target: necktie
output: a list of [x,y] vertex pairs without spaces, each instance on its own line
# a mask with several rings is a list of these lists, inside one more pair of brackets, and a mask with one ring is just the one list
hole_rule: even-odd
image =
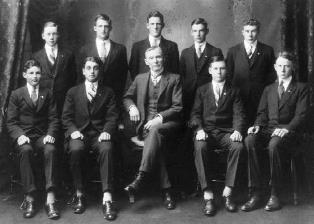
[[250,60],[253,54],[253,45],[250,45],[249,49],[247,53],[247,54],[249,58]]
[[106,59],[107,50],[106,49],[105,44],[104,42],[101,46],[100,50],[99,54],[100,52],[100,58],[102,61],[104,63]]
[[33,88],[31,94],[31,99],[34,105],[36,106],[38,98],[36,92],[35,88]]
[[156,86],[158,82],[158,78],[157,80],[158,76],[154,77],[152,75],[152,81],[154,86]]
[[215,102],[217,106],[220,98],[221,92],[221,91],[218,85],[215,85],[215,94],[216,92],[215,97]]
[[196,49],[196,53],[198,58],[200,58],[202,53],[201,46],[199,45]]
[[55,56],[54,51],[51,47],[51,51],[49,53],[49,60],[53,66],[55,63]]
[[92,83],[90,86],[90,87],[87,94],[88,94],[88,98],[90,102],[92,102],[96,95],[96,86]]
[[283,82],[282,80],[278,86],[278,94],[280,100],[282,96],[282,95],[285,91],[283,84]]

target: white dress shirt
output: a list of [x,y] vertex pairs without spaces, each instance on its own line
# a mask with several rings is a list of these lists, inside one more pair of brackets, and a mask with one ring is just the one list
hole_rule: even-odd
[[151,72],[151,76],[150,76],[152,81],[155,87],[157,85],[161,79],[161,73],[163,72],[163,68],[160,72],[156,73],[155,74],[152,70]]
[[149,42],[151,47],[156,47],[160,45],[161,37],[162,36],[158,37],[154,37],[150,35],[148,36]]
[[[56,45],[52,47],[46,44],[45,45],[44,47],[48,58],[51,63],[54,64],[58,54],[58,47],[57,43]],[[54,59],[51,58],[53,55]]]
[[206,41],[205,41],[201,43],[194,42],[194,44],[196,52],[197,52],[200,47],[201,53],[203,53],[206,45]]
[[96,38],[96,46],[98,54],[99,57],[102,58],[106,58],[108,55],[111,47],[111,43],[110,39],[104,40],[103,40]]
[[87,80],[85,80],[85,82],[86,94],[89,101],[92,101],[95,96],[96,96],[98,85],[98,81],[94,82],[95,83],[90,82]]
[[28,91],[30,98],[34,89],[35,88],[36,96],[37,94],[37,98],[38,100],[39,89],[39,85],[36,86],[36,87],[31,86],[28,82],[26,85],[26,86],[28,90]]
[[248,43],[247,41],[244,41],[244,46],[247,54],[249,55],[250,50],[251,51],[251,55],[255,52],[257,45],[257,40],[252,43]]
[[288,77],[290,78],[280,80],[279,78],[278,80],[279,85],[282,81],[283,83],[284,91],[286,91],[292,79],[292,76]]
[[212,81],[213,91],[214,93],[216,106],[218,106],[218,102],[219,100],[222,95],[225,82],[226,81],[222,82],[218,83],[219,82]]

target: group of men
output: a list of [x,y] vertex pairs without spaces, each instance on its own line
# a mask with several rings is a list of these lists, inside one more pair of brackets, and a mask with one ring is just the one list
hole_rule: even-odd
[[[102,208],[105,220],[114,220],[117,216],[117,211],[113,203],[113,151],[116,146],[117,128],[122,121],[123,111],[128,112],[130,121],[135,124],[137,137],[144,142],[141,162],[135,179],[124,190],[130,195],[134,195],[143,188],[155,169],[159,169],[165,207],[173,210],[176,205],[172,192],[172,187],[167,168],[164,150],[168,150],[165,143],[176,138],[180,132],[193,132],[195,166],[204,198],[204,215],[213,216],[216,212],[212,182],[214,161],[211,153],[218,147],[228,149],[225,187],[222,194],[227,211],[235,212],[237,207],[233,199],[233,189],[235,185],[241,155],[246,151],[248,156],[248,184],[251,194],[246,203],[240,207],[242,211],[250,211],[259,207],[261,201],[262,177],[260,152],[267,148],[269,156],[270,178],[269,184],[271,191],[265,210],[272,211],[281,208],[278,192],[282,179],[283,158],[293,151],[294,139],[298,137],[307,114],[308,94],[306,86],[294,80],[294,62],[293,55],[286,51],[280,52],[276,60],[272,48],[256,40],[261,27],[257,20],[251,19],[244,23],[242,33],[244,38],[243,42],[229,49],[225,60],[221,50],[206,42],[206,37],[209,31],[207,22],[201,18],[193,20],[191,24],[191,35],[195,44],[183,50],[180,59],[177,44],[164,38],[161,34],[164,26],[164,16],[159,11],[152,11],[147,18],[148,38],[133,44],[128,65],[126,50],[124,46],[111,40],[112,21],[106,14],[96,15],[94,29],[96,36],[95,41],[81,48],[76,59],[71,52],[58,45],[59,33],[59,26],[51,21],[44,23],[42,37],[46,45],[24,64],[23,75],[27,85],[12,92],[7,113],[7,128],[19,155],[21,178],[25,191],[25,199],[23,205],[25,219],[33,217],[36,212],[36,179],[32,162],[35,153],[43,157],[47,197],[44,205],[49,219],[57,219],[60,215],[56,205],[56,179],[57,149],[64,141],[75,191],[71,203],[74,213],[79,214],[84,213],[86,205],[82,171],[84,154],[91,149],[97,156],[103,193]],[[131,85],[124,91],[128,70],[132,80]]]

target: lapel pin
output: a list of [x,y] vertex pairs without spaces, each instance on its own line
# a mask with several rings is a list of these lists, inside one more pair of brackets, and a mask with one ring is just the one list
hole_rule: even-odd
[[42,99],[45,97],[41,96],[39,97]]
[[257,55],[260,55],[260,52],[257,52]]

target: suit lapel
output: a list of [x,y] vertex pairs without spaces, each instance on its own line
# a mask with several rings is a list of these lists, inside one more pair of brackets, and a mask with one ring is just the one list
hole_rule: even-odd
[[209,84],[208,82],[209,87],[208,89],[209,93],[208,95],[209,99],[208,99],[211,105],[214,105],[214,107],[217,111],[217,107],[218,108],[215,101],[215,97],[213,87],[213,85],[211,81]]
[[226,83],[225,83],[224,87],[218,102],[218,107],[222,107],[226,100],[229,96],[230,95],[231,87]]
[[248,56],[243,42],[242,42],[240,46],[240,54],[242,55],[243,59],[243,60],[247,65],[248,68],[250,68],[250,64],[249,61],[250,60]]
[[259,42],[257,42],[256,48],[250,60],[251,60],[249,64],[250,64],[250,68],[252,67],[259,57],[261,49],[261,46]]
[[[296,89],[295,82],[291,81],[287,89],[283,94],[281,100],[279,102],[279,110],[282,109],[283,106],[287,103],[291,96],[291,94],[293,94]],[[278,84],[277,87],[278,89]],[[277,94],[278,96],[278,93]]]
[[23,91],[23,98],[27,104],[28,104],[30,108],[34,108],[35,107],[30,97],[27,87],[25,86],[22,91]]
[[169,77],[167,73],[163,73],[162,75],[161,73],[160,87],[158,96],[157,101],[158,102],[160,98],[160,97],[163,93],[168,85]]
[[85,86],[85,82],[83,82],[79,87],[77,95],[78,102],[85,114],[89,115],[88,104],[89,102],[87,98],[86,90]]
[[115,57],[117,53],[117,50],[115,45],[113,41],[110,40],[111,45],[110,47],[110,51],[109,49],[108,55],[105,61],[104,66],[104,72],[106,72],[107,71],[110,64]]
[[[145,116],[145,109],[147,96],[148,92],[147,93],[148,89],[149,81],[150,77],[150,73],[149,72],[145,74],[148,74],[144,76],[143,75],[142,82],[140,84],[141,87],[139,93],[140,91],[140,96],[138,96],[142,99],[140,100],[142,103],[138,105],[142,107],[140,109],[144,115]],[[146,118],[144,117],[143,117],[144,120]]]
[[38,95],[37,107],[36,111],[39,112],[44,104],[45,101],[47,96],[47,90],[45,89],[39,88]]
[[48,71],[48,75],[51,76],[54,74],[51,74],[51,66],[49,64],[49,60],[45,50],[45,48],[44,48],[42,49],[41,49],[39,53],[40,63],[44,71]]
[[[203,67],[206,63],[209,57],[209,45],[210,44],[206,43],[204,51],[200,59],[201,59],[199,63],[199,66],[197,68],[197,73],[199,73],[202,69]],[[194,49],[193,54],[194,56],[194,58],[196,54],[194,54],[195,48]]]
[[91,110],[91,114],[95,113],[98,109],[103,103],[103,101],[105,98],[103,97],[104,93],[104,88],[100,85],[98,85],[98,86],[95,98],[94,99],[93,105]]
[[58,50],[58,54],[55,62],[55,68],[53,72],[53,76],[56,77],[58,73],[58,72],[62,66],[62,65],[64,61],[64,57],[65,57],[63,49],[62,50],[59,46]]

